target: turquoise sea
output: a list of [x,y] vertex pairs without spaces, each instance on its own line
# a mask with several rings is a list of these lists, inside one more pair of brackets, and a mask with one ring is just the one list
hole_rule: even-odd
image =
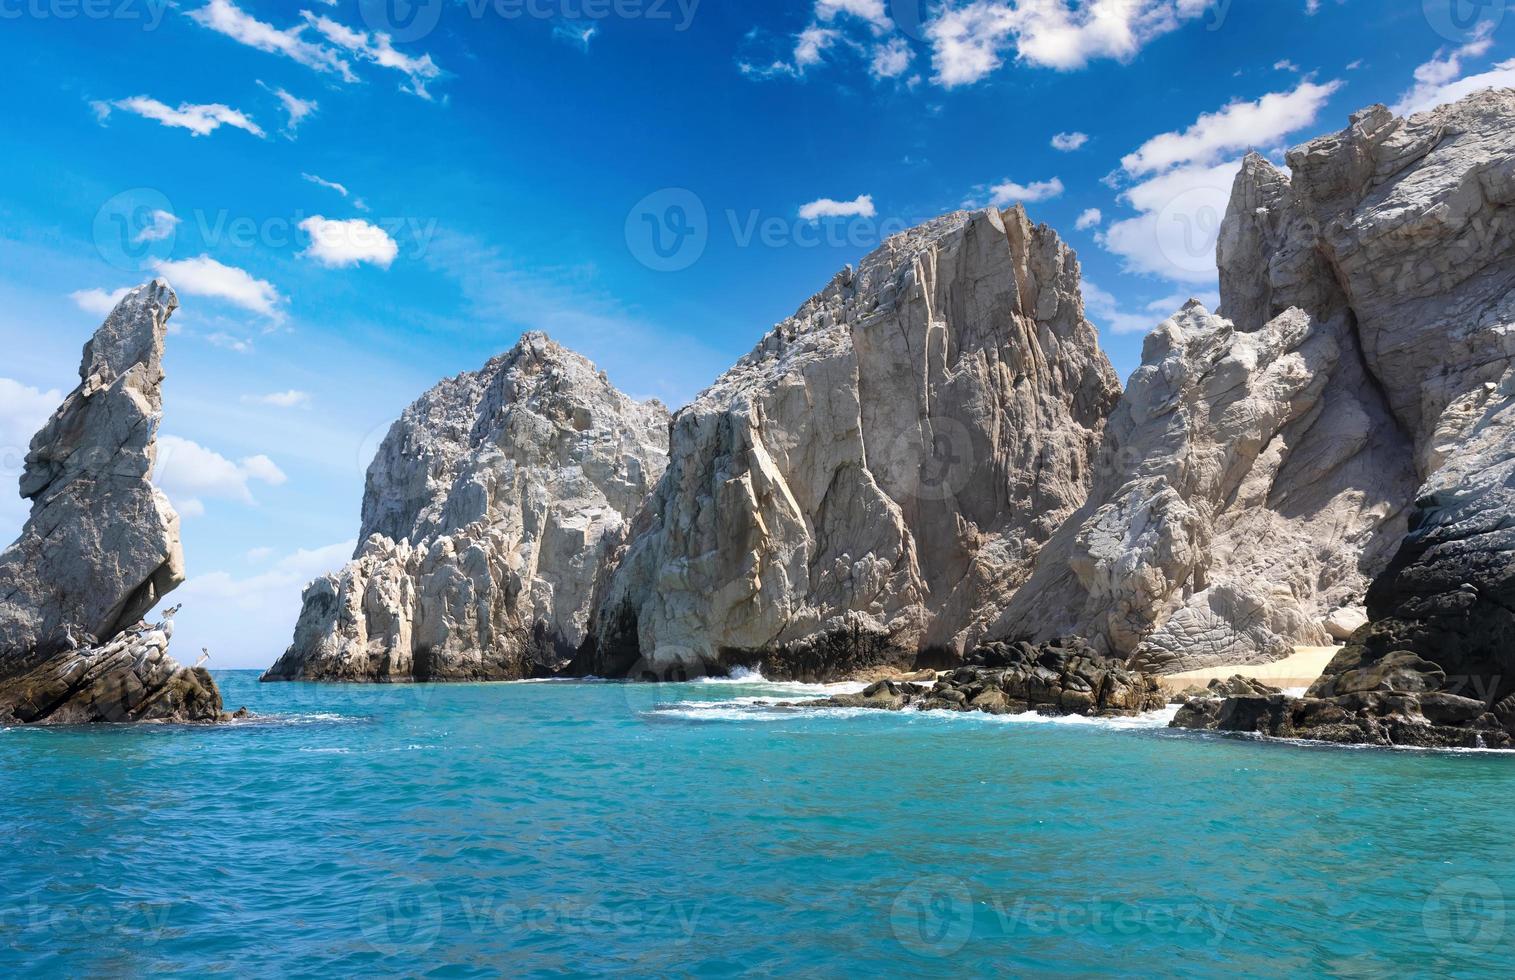
[[1515,755],[1330,749],[1171,733],[1156,719],[1115,723],[954,715],[778,711],[753,700],[816,695],[819,689],[745,681],[658,686],[588,683],[368,687],[257,684],[255,672],[219,673],[228,706],[248,705],[260,719],[218,728],[147,727],[0,731],[0,836],[5,842],[0,914],[0,976],[290,975],[537,976],[572,974],[869,976],[874,975],[1508,975],[1515,942]]

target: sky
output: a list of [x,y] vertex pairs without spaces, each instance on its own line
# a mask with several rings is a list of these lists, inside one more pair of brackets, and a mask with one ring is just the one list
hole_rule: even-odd
[[534,328],[591,358],[627,393],[680,407],[833,277],[893,233],[949,210],[1021,203],[1079,253],[1089,315],[1122,378],[1140,365],[1142,336],[1191,296],[1217,303],[1213,245],[1237,164],[1252,149],[1282,164],[1285,149],[1345,126],[1352,112],[1375,103],[1415,112],[1489,85],[1515,85],[1515,14],[1499,0],[311,0],[0,0],[0,482],[0,538],[14,539],[29,507],[14,490],[29,439],[77,381],[79,352],[120,291],[161,274],[181,296],[169,336],[158,480],[180,511],[188,571],[174,643],[182,660],[209,649],[212,668],[266,667],[287,647],[305,583],[352,554],[366,467],[392,420],[439,379],[478,367]]

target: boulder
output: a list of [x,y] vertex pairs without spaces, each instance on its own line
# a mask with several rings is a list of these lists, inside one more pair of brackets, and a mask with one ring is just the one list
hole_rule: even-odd
[[480,369],[445,380],[408,407],[383,440],[366,476],[360,543],[352,563],[308,586],[292,644],[262,680],[396,681],[509,680],[550,674],[562,669],[585,639],[597,574],[622,540],[628,522],[666,465],[668,413],[658,402],[638,402],[621,393],[587,360],[534,331]]
[[1326,632],[1333,640],[1344,641],[1349,640],[1356,631],[1368,623],[1367,611],[1361,606],[1344,606],[1331,611],[1323,623]]
[[1034,555],[1087,494],[1093,453],[1120,386],[1083,311],[1077,258],[1048,227],[1033,225],[1019,208],[949,214],[897,236],[838,276],[673,419],[669,467],[639,516],[625,554],[608,581],[581,669],[600,675],[722,672],[733,664],[760,664],[767,673],[804,661],[804,676],[822,678],[877,664],[911,666],[924,650],[957,655],[980,641],[999,611],[1029,575]]
[[22,496],[32,501],[31,512],[17,541],[0,554],[0,723],[55,724],[112,721],[213,721],[222,718],[221,696],[207,671],[183,668],[167,654],[171,620],[150,628],[140,619],[185,578],[178,519],[166,496],[151,483],[162,411],[163,353],[168,320],[179,303],[166,281],[156,280],[127,292],[84,347],[78,384],[31,442],[20,484]]

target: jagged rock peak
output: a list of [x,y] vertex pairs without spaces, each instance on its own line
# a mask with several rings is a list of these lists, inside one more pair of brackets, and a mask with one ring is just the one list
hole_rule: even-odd
[[1090,458],[1120,386],[1083,311],[1077,259],[1051,229],[1017,209],[951,213],[889,239],[852,269],[844,269],[674,419],[668,470],[635,523],[636,532],[598,607],[595,641],[579,668],[601,674],[703,672],[745,662],[804,661],[808,676],[889,659],[908,660],[927,647],[959,650],[979,637],[993,614],[1023,580],[1035,552],[1087,493]]
[[206,671],[183,669],[167,655],[167,629],[153,633],[138,621],[185,578],[177,518],[167,499],[150,481],[162,408],[163,352],[168,319],[179,303],[172,289],[160,278],[125,295],[83,349],[79,384],[32,440],[19,490],[33,505],[19,539],[0,555],[0,721],[51,723],[150,720],[205,721],[221,717],[220,696]]
[[598,568],[621,541],[627,520],[666,465],[668,413],[657,401],[639,402],[619,392],[591,362],[535,331],[477,370],[442,381],[407,408],[386,436],[368,470],[358,551],[348,566],[309,585],[292,645],[264,679],[401,680],[514,679],[552,671],[583,642]]

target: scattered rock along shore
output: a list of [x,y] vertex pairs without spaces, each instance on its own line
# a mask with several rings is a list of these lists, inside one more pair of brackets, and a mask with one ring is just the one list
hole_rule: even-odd
[[210,722],[226,718],[217,686],[204,668],[184,668],[167,654],[172,630],[171,612],[155,627],[141,618],[184,580],[178,518],[166,497],[151,483],[162,404],[164,338],[178,298],[166,282],[155,279],[125,295],[85,346],[77,385],[31,442],[19,488],[33,506],[19,538],[0,555],[0,724],[62,724],[92,722]]
[[1007,714],[1033,712],[1056,715],[1129,716],[1163,707],[1167,701],[1155,676],[1128,670],[1122,662],[1100,655],[1079,639],[1062,639],[1034,645],[1027,643],[990,643],[972,652],[966,665],[941,674],[927,683],[890,679],[876,681],[859,694],[838,695],[824,700],[799,703],[805,707],[855,707],[888,710],[942,710]]

